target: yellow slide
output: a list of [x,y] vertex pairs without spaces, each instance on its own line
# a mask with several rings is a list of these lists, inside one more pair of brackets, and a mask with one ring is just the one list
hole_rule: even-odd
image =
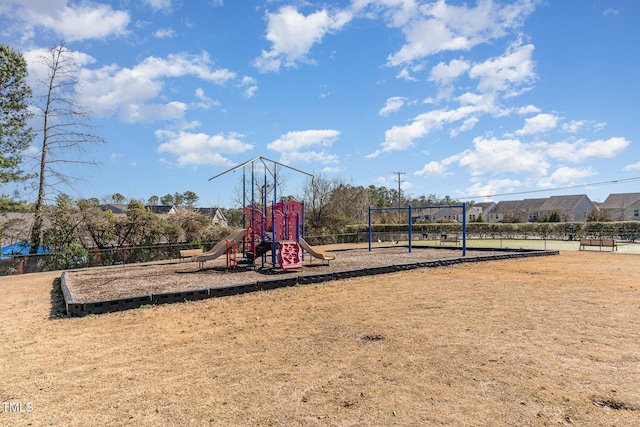
[[241,242],[244,237],[245,229],[241,228],[233,230],[227,237],[219,242],[210,250],[196,257],[195,257],[194,261],[200,262],[200,268],[202,268],[204,262],[215,259],[226,253],[227,249],[227,244],[231,242],[236,241]]
[[300,236],[299,244],[303,250],[307,252],[312,256],[316,258],[320,259],[324,261],[335,260],[336,258],[335,254],[331,252],[326,252],[315,248],[311,246]]

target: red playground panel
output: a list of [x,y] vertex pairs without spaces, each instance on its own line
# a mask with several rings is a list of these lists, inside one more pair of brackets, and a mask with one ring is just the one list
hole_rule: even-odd
[[271,240],[273,231],[275,227],[275,241],[294,240],[298,238],[298,228],[302,226],[304,206],[302,202],[294,201],[281,201],[274,205],[270,205],[263,209],[249,206],[243,208],[243,214],[248,223],[249,234],[254,236],[255,241]]
[[279,244],[280,249],[278,253],[279,261],[278,259],[280,265],[283,270],[293,269],[297,269],[302,268],[302,250],[298,242],[294,241],[281,241],[277,244]]

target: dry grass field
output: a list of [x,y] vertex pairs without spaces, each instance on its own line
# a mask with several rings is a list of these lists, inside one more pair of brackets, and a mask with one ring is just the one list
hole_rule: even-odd
[[466,264],[372,276],[187,303],[158,306],[82,318],[57,318],[60,301],[53,284],[59,272],[0,278],[0,426],[359,426],[558,426],[640,426],[640,255],[591,252],[563,252],[554,256]]

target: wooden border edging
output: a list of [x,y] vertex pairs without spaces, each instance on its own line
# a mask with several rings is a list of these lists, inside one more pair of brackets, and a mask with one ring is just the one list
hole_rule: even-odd
[[510,253],[475,257],[464,257],[422,262],[369,267],[365,268],[328,273],[301,275],[213,288],[176,291],[107,300],[84,302],[73,301],[71,294],[66,283],[66,271],[61,274],[61,286],[63,293],[68,317],[78,317],[90,314],[100,314],[137,308],[146,305],[156,305],[170,303],[201,300],[210,298],[230,296],[259,291],[263,291],[303,284],[311,284],[350,278],[404,271],[420,268],[434,268],[470,262],[479,262],[554,255],[559,255],[560,251],[556,250],[502,250]]

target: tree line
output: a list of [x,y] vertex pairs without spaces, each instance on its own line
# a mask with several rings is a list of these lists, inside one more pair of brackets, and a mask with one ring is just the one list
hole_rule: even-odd
[[[229,231],[225,226],[212,223],[211,218],[201,214],[196,209],[184,208],[173,214],[160,216],[152,213],[142,201],[130,200],[126,205],[126,214],[116,215],[110,210],[105,210],[97,198],[75,200],[64,194],[59,194],[56,198],[56,203],[45,206],[42,244],[50,254],[47,258],[48,269],[65,269],[85,266],[91,253],[101,253],[102,258],[108,254],[117,254],[128,248],[146,250],[147,254],[136,253],[136,261],[147,261],[164,258],[151,248],[160,245],[167,247],[183,243],[204,248],[206,243],[220,241]],[[16,219],[3,223],[0,232],[6,237],[17,236],[13,239],[17,241],[24,230],[24,220]]]

